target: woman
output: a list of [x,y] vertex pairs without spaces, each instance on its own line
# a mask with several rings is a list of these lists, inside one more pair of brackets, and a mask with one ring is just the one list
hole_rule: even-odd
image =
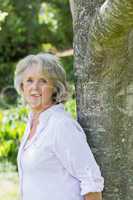
[[68,94],[66,79],[66,75],[57,58],[54,55],[41,53],[36,55],[30,55],[21,60],[16,67],[15,76],[15,86],[18,92],[22,95],[24,99],[30,107],[31,111],[28,121],[26,130],[23,136],[18,154],[18,168],[20,180],[21,198],[23,200],[101,200],[101,192],[103,189],[104,180],[98,166],[87,142],[85,133],[77,121],[73,119],[64,109],[64,104],[67,100]]

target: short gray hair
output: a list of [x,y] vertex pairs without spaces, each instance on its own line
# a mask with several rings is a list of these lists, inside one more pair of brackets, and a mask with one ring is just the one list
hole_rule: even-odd
[[68,85],[66,79],[66,73],[59,60],[56,56],[48,53],[38,53],[40,54],[33,55],[29,55],[19,61],[16,67],[14,81],[14,85],[18,93],[22,96],[22,90],[23,74],[26,69],[33,64],[36,64],[41,66],[44,74],[45,75],[53,81],[54,85],[53,101],[56,103],[65,103],[68,99]]

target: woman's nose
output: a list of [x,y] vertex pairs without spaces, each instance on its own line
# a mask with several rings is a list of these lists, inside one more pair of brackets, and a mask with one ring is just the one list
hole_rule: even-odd
[[34,81],[32,85],[32,89],[38,89],[39,88],[39,84],[38,81]]

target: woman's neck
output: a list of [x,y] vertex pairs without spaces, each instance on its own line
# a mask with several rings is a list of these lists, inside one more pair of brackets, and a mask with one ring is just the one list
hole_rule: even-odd
[[54,103],[52,103],[46,106],[42,109],[38,110],[32,110],[33,116],[33,118],[38,118],[41,113],[54,105],[56,104]]

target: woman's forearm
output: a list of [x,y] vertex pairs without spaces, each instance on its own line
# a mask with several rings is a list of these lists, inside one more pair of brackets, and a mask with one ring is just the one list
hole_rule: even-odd
[[84,196],[84,200],[102,200],[102,193],[100,192],[97,192],[93,193],[88,193],[85,195]]

